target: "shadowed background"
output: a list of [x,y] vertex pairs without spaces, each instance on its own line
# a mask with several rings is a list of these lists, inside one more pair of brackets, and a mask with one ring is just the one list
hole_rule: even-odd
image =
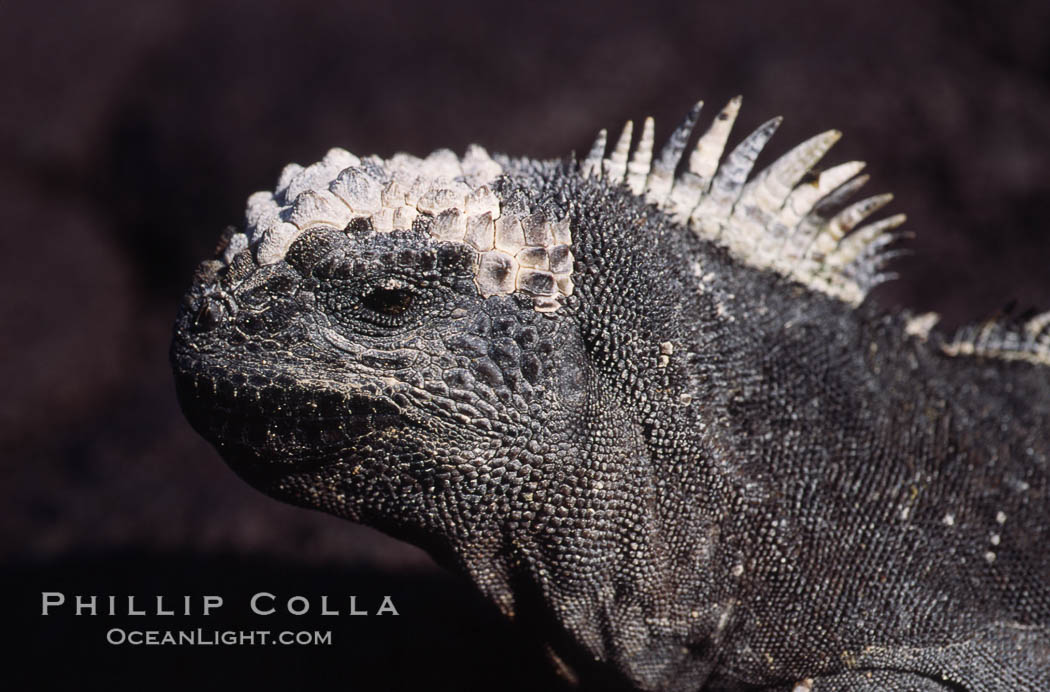
[[[31,675],[82,680],[104,673],[119,686],[176,687],[207,674],[211,682],[303,684],[330,679],[349,689],[537,689],[552,683],[538,648],[521,641],[466,585],[437,569],[422,552],[366,529],[267,499],[237,479],[183,420],[175,399],[166,355],[177,300],[227,224],[239,224],[248,193],[273,186],[283,163],[315,161],[336,144],[359,154],[416,153],[479,142],[490,150],[546,158],[587,151],[596,130],[653,114],[661,141],[698,96],[707,100],[702,126],[734,94],[746,96],[734,142],[773,114],[787,117],[769,147],[774,155],[832,126],[846,133],[828,161],[868,160],[869,194],[891,189],[898,196],[888,212],[908,212],[914,256],[897,263],[903,278],[876,291],[881,304],[942,312],[948,328],[995,314],[1005,306],[1050,308],[1050,234],[1050,3],[853,3],[495,3],[489,2],[282,4],[274,2],[103,2],[0,4],[0,191],[5,227],[0,234],[0,359],[5,393],[0,399],[0,557],[9,597]],[[146,618],[150,627],[208,626],[333,629],[336,647],[289,649],[118,649],[101,644],[105,629],[128,619],[39,617],[41,590],[89,594],[224,594],[229,604],[221,620]],[[392,597],[402,613],[397,620],[311,617],[265,621],[242,614],[244,597],[260,590],[334,599]]]

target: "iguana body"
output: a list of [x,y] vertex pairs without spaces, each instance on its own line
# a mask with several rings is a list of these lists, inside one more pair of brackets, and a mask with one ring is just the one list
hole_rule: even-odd
[[844,164],[802,181],[838,133],[819,135],[747,180],[755,158],[778,121],[768,122],[719,162],[740,101],[734,99],[699,140],[680,176],[674,175],[699,111],[695,109],[654,164],[649,120],[629,161],[631,127],[607,156],[604,131],[585,162],[493,159],[483,152],[362,160],[338,149],[310,168],[287,167],[276,191],[251,197],[245,231],[226,235],[218,259],[203,264],[180,311],[172,353],[180,399],[191,422],[244,478],[271,495],[374,526],[429,550],[441,563],[464,573],[508,615],[546,640],[567,671],[598,688],[697,689],[1050,689],[1050,318],[988,327],[948,341],[924,318],[881,313],[864,297],[879,280],[896,217],[848,232],[888,198],[882,196],[842,209],[862,164]]

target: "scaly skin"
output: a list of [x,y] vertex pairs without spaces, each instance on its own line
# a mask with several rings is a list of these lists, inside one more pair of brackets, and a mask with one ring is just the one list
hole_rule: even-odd
[[172,355],[179,397],[188,419],[242,477],[271,496],[364,523],[425,548],[442,564],[469,577],[506,615],[548,642],[556,658],[596,690],[790,689],[803,679],[814,690],[937,690],[1050,689],[1050,368],[1036,363],[947,355],[940,334],[907,334],[908,315],[881,314],[868,300],[857,308],[770,271],[746,265],[621,186],[581,174],[573,163],[504,160],[495,195],[571,221],[575,290],[555,312],[541,313],[520,293],[482,297],[475,284],[472,249],[432,238],[423,215],[412,229],[386,233],[317,227],[300,234],[282,260],[260,267],[250,249],[202,265],[179,311]]

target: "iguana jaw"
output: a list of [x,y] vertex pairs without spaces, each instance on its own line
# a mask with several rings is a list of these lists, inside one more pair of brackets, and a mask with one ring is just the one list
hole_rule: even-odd
[[253,377],[248,370],[232,372],[217,367],[210,369],[176,351],[173,358],[177,367],[176,386],[185,415],[196,431],[218,448],[231,464],[298,465],[325,458],[357,445],[386,429],[411,425],[410,420],[402,415],[402,409],[381,393],[327,391],[304,388],[289,388]]

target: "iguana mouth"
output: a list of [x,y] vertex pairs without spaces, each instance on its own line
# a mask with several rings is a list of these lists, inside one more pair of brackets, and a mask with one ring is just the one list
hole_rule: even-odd
[[327,457],[339,451],[353,449],[364,438],[387,428],[402,426],[407,423],[397,406],[379,396],[311,391],[292,382],[258,382],[237,372],[197,370],[181,373],[176,381],[185,414],[195,429],[216,446],[242,463],[295,464],[303,460]]

